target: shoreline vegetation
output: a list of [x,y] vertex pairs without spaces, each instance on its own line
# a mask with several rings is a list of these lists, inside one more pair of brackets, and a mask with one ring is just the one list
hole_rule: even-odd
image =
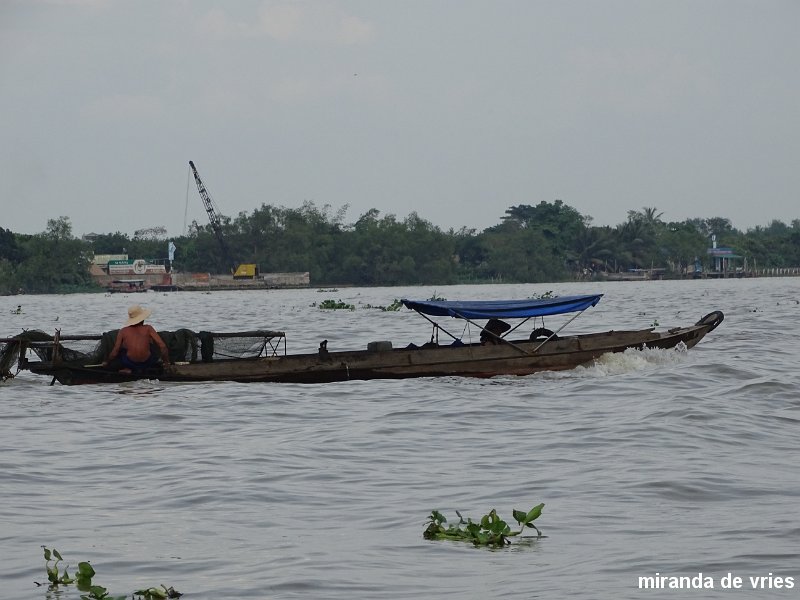
[[[262,273],[309,271],[311,286],[374,286],[485,283],[551,283],[563,281],[620,279],[622,274],[657,274],[657,278],[683,278],[726,270],[721,276],[741,276],[779,270],[800,271],[800,218],[786,224],[778,220],[740,232],[725,217],[693,218],[668,223],[654,206],[628,212],[627,220],[615,226],[593,226],[591,216],[583,215],[560,200],[508,207],[498,223],[481,231],[468,228],[443,230],[413,213],[403,219],[372,209],[346,224],[347,205],[338,210],[308,202],[298,209],[265,205],[250,212],[220,219],[225,241],[236,263],[257,263]],[[0,227],[0,295],[105,291],[90,277],[89,268],[95,255],[124,253],[136,258],[167,262],[169,241],[177,247],[170,269],[182,272],[229,273],[212,227],[193,222],[186,235],[168,239],[161,227],[131,237],[120,232],[74,237],[69,216],[48,219],[45,231],[33,235],[15,233]]]

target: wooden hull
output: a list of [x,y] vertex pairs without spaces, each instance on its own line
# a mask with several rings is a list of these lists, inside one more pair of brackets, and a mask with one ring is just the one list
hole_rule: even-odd
[[621,352],[630,348],[672,348],[682,343],[690,349],[723,320],[722,313],[715,312],[700,320],[696,325],[656,333],[651,329],[631,331],[615,331],[565,337],[545,342],[524,340],[496,345],[473,345],[396,349],[381,351],[354,351],[306,354],[249,359],[220,360],[179,364],[139,374],[126,374],[95,368],[53,363],[31,363],[26,367],[36,374],[51,376],[62,384],[116,383],[138,379],[155,379],[174,382],[232,381],[241,382],[320,383],[354,380],[390,379],[451,376],[486,377],[501,375],[529,375],[537,372],[570,369],[590,363],[606,353]]

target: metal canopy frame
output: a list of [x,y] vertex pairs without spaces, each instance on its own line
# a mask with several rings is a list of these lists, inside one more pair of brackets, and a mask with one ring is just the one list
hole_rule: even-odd
[[[535,348],[530,352],[522,348],[518,345],[504,338],[533,318],[528,316],[515,326],[503,334],[499,336],[485,327],[457,312],[456,316],[475,326],[488,335],[499,340],[526,355],[532,355],[539,351],[542,347],[583,313],[587,309],[583,309],[574,315],[559,328],[544,340]],[[441,325],[415,308],[414,311],[432,324],[436,333],[437,344],[438,342],[438,331],[440,330],[456,341],[461,341],[461,339],[451,333]],[[433,334],[430,340],[433,341]]]

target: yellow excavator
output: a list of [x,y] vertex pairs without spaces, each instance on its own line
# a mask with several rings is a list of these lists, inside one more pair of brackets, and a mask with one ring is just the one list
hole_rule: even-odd
[[251,263],[247,263],[237,264],[232,260],[230,251],[223,235],[220,219],[215,208],[214,203],[201,179],[193,161],[189,161],[197,187],[210,221],[211,226],[219,242],[223,255],[227,263],[231,265],[231,270],[234,279],[254,279],[259,277],[259,272],[258,265]]

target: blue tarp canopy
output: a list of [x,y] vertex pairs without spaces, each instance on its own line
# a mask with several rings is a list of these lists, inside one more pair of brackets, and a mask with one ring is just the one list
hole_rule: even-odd
[[465,319],[518,318],[526,318],[553,315],[581,311],[597,304],[603,294],[591,295],[567,296],[546,299],[473,301],[430,301],[400,300],[405,306],[424,314],[435,316],[446,316]]

